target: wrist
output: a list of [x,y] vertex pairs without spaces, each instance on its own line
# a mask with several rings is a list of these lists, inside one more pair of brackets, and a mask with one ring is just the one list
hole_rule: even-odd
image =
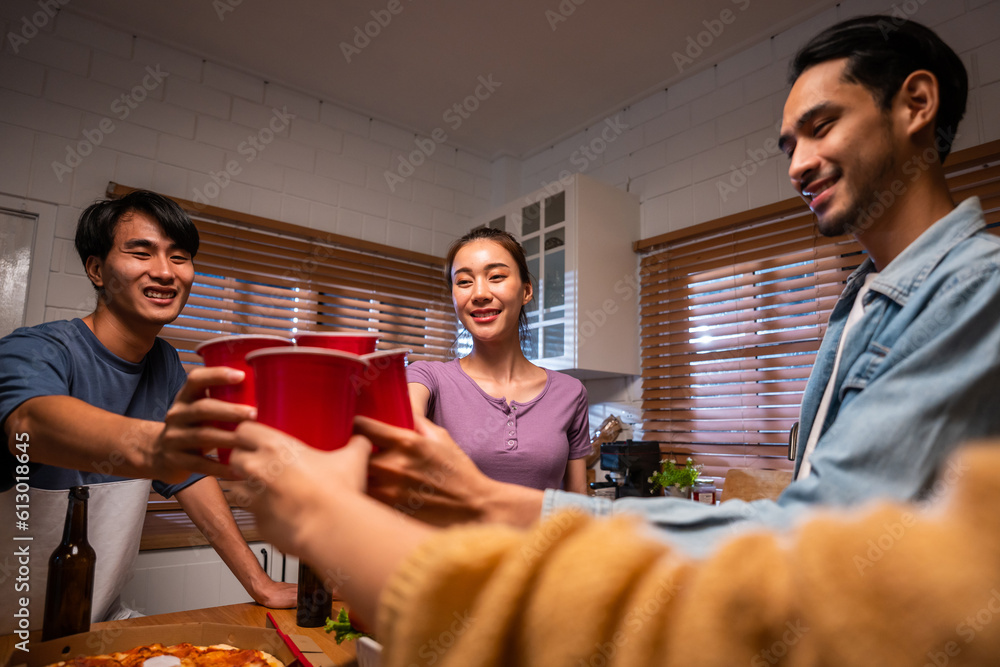
[[247,591],[256,602],[263,604],[271,598],[281,584],[272,580],[262,569],[252,576],[248,586],[245,587]]
[[497,523],[517,527],[527,527],[538,521],[541,515],[544,493],[539,490],[519,485],[490,480],[485,491],[478,499],[479,523]]
[[[121,437],[120,445],[117,449],[121,456],[122,462],[133,471],[138,472],[143,476],[154,477],[157,473],[166,477],[163,470],[158,471],[155,459],[157,446],[166,427],[164,423],[135,419],[131,419],[129,426]],[[113,451],[109,457],[115,465],[115,455]],[[128,475],[128,471],[124,470],[118,473]],[[122,467],[118,464],[116,468]]]

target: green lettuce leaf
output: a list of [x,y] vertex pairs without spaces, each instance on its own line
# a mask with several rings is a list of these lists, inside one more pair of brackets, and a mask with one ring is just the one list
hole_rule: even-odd
[[327,633],[335,632],[334,639],[338,645],[345,641],[355,640],[361,637],[366,636],[370,637],[372,635],[356,630],[350,623],[346,609],[342,607],[339,612],[335,620],[328,618],[324,628]]

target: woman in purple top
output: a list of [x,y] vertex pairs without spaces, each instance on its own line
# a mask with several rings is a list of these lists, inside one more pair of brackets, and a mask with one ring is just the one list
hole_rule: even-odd
[[446,260],[456,314],[473,339],[473,350],[467,357],[447,362],[415,362],[406,369],[413,409],[446,429],[485,474],[498,480],[540,489],[555,488],[584,493],[586,486],[585,456],[590,453],[588,409],[585,387],[575,378],[535,366],[523,355],[520,338],[528,332],[524,307],[534,295],[523,249],[510,234],[490,228],[476,229],[452,244]]

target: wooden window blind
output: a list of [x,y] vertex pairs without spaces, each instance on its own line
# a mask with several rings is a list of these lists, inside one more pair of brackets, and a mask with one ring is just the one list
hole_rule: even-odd
[[[798,417],[801,398],[830,313],[849,275],[866,257],[860,245],[850,237],[826,238],[816,232],[813,215],[799,198],[637,242],[634,247],[640,254],[640,333],[642,388],[643,439],[660,442],[663,453],[683,460],[689,455],[704,466],[704,474],[720,478],[731,467],[791,469],[794,463],[787,460],[788,433]],[[955,153],[948,161],[949,184],[957,202],[973,195],[981,197],[988,224],[1000,226],[1000,141]]]
[[[445,360],[451,358],[457,330],[449,292],[445,288],[441,258],[287,224],[175,198],[176,202],[192,217],[200,234],[200,247],[195,260],[196,276],[190,297],[178,319],[160,334],[177,349],[185,365],[201,363],[193,348],[206,339],[229,334],[261,333],[291,336],[304,331],[362,331],[379,333],[379,349],[403,348],[412,350],[407,360]],[[107,195],[118,198],[134,189],[111,183]]]

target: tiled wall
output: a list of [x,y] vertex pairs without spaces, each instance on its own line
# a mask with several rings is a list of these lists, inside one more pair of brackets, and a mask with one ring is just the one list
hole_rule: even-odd
[[759,43],[640,102],[608,116],[621,133],[605,132],[607,124],[598,124],[523,162],[522,167],[522,195],[557,179],[563,171],[583,171],[589,175],[637,194],[641,201],[641,237],[646,238],[795,196],[787,178],[787,159],[776,150],[777,129],[788,88],[786,82],[788,62],[798,48],[825,27],[852,16],[882,11],[905,15],[932,28],[960,54],[969,72],[971,91],[968,110],[955,145],[956,151],[1000,138],[1000,1],[996,0],[846,0],[830,10]]
[[[308,227],[440,256],[452,239],[466,231],[471,218],[489,208],[491,164],[463,151],[438,151],[408,179],[390,191],[383,174],[401,154],[414,150],[412,133],[197,57],[87,20],[67,9],[53,10],[66,2],[9,0],[0,4],[0,147],[0,194],[57,204],[58,220],[46,306],[46,319],[80,315],[93,307],[93,292],[72,247],[73,230],[82,208],[103,195],[109,180]],[[42,29],[25,28],[25,17]]]

